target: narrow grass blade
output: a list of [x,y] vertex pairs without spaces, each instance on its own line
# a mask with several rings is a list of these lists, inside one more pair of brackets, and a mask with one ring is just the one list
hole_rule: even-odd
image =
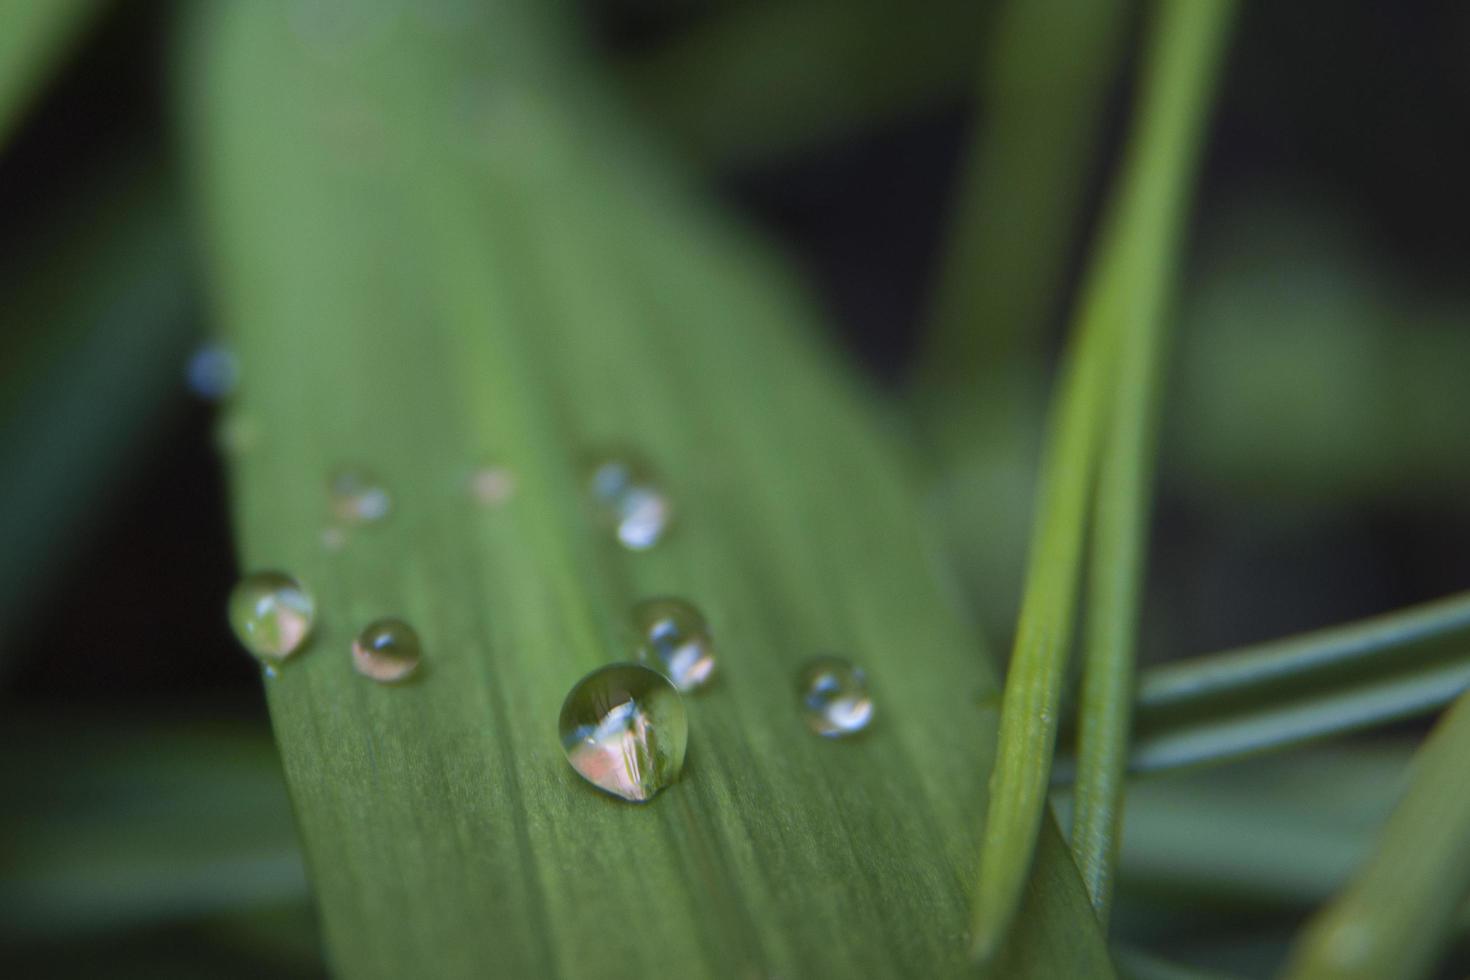
[[0,0],[0,149],[4,145],[40,84],[65,54],[68,47],[101,4],[100,0]]
[[1444,716],[1416,756],[1408,793],[1393,813],[1374,853],[1344,892],[1306,927],[1297,945],[1286,975],[1291,980],[1317,980],[1392,977],[1408,980],[1428,975],[1455,928],[1461,904],[1470,893],[1470,781],[1464,778],[1465,759],[1470,752],[1470,697],[1462,697]]
[[1325,684],[1374,676],[1381,671],[1393,671],[1456,650],[1470,649],[1470,593],[1464,593],[1361,621],[1205,657],[1177,661],[1144,671],[1137,689],[1137,708],[1141,721],[1170,712],[1197,715],[1237,699],[1267,697],[1290,689],[1305,688],[1319,692]]
[[1048,786],[1066,658],[1070,643],[1083,539],[1096,461],[1121,332],[1128,318],[1158,310],[1158,294],[1166,284],[1180,203],[1230,8],[1225,2],[1165,3],[1158,10],[1127,168],[1102,237],[1074,330],[1074,349],[1061,380],[1042,468],[1040,496],[1023,601],[1002,708],[1000,733],[981,852],[980,877],[974,900],[972,951],[980,959],[991,956],[1011,923],[1032,856]]
[[[817,976],[966,975],[964,883],[985,799],[971,773],[989,764],[993,736],[973,697],[996,690],[996,675],[949,599],[897,449],[881,437],[859,386],[835,373],[811,306],[758,246],[690,191],[688,178],[651,152],[539,3],[494,5],[455,25],[435,25],[398,6],[338,37],[304,32],[291,3],[201,4],[186,48],[192,143],[215,258],[214,295],[243,363],[238,408],[258,429],[258,445],[231,460],[235,516],[246,567],[283,566],[315,589],[319,612],[315,643],[266,687],[334,968],[342,976],[481,976]],[[683,780],[641,808],[598,794],[567,767],[555,731],[559,703],[581,674],[630,654],[626,615],[635,599],[672,592],[704,609],[722,649],[721,680],[689,703],[692,745]],[[1106,950],[1059,835],[1047,833],[1020,939],[1033,976],[1109,976]],[[647,553],[629,553],[591,519],[584,495],[584,454],[629,445],[657,468],[681,516],[669,539]],[[868,669],[878,709],[874,729],[845,744],[814,738],[799,715],[794,674],[807,656],[837,650]],[[334,552],[320,547],[329,472],[351,462],[374,469],[394,494],[395,514]],[[425,643],[423,677],[395,689],[353,673],[347,650],[356,629],[383,614],[406,618]],[[514,498],[488,510],[467,495],[466,476],[489,456],[515,474]]]
[[1108,432],[1096,490],[1079,725],[1076,809],[1070,842],[1100,921],[1106,926],[1123,816],[1124,783],[1134,690],[1134,668],[1152,490],[1152,477],[1169,301],[1203,135],[1226,36],[1229,8],[1224,1],[1193,6],[1174,0],[1158,9],[1139,114],[1143,125],[1127,160],[1123,196],[1135,227],[1127,233],[1134,249],[1130,304],[1123,310]]
[[1159,723],[1139,724],[1129,756],[1129,771],[1142,774],[1217,763],[1270,751],[1277,751],[1439,710],[1470,689],[1470,648],[1457,657],[1427,663],[1383,677],[1317,691],[1306,691],[1272,700],[1243,703],[1216,713],[1196,716],[1173,713]]
[[986,5],[960,0],[939,0],[926,4],[922,14],[895,0],[770,0],[726,9],[650,54],[622,67],[622,81],[641,109],[697,159],[723,166],[751,165],[832,140],[964,92],[991,13]]

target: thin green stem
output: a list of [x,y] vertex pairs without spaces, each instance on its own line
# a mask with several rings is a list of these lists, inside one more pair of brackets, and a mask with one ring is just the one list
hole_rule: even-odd
[[1080,718],[1078,776],[1071,846],[1100,921],[1107,925],[1123,817],[1123,800],[1134,683],[1134,666],[1151,501],[1154,448],[1167,322],[1166,309],[1211,95],[1223,47],[1226,7],[1206,16],[1173,3],[1160,9],[1150,79],[1145,84],[1141,116],[1155,127],[1144,129],[1129,170],[1125,200],[1153,227],[1152,235],[1138,235],[1133,301],[1123,320],[1107,447],[1101,464],[1095,507]]
[[1286,975],[1291,980],[1393,977],[1409,980],[1428,974],[1456,926],[1460,906],[1470,891],[1470,781],[1464,778],[1464,761],[1470,750],[1470,697],[1463,697],[1447,712],[1416,757],[1409,791],[1388,822],[1375,852],[1341,895],[1309,924],[1299,941]]
[[1337,676],[1359,676],[1440,650],[1448,643],[1462,645],[1470,638],[1470,593],[1463,593],[1369,619],[1197,659],[1183,660],[1146,671],[1139,680],[1136,704],[1141,717],[1172,711],[1194,714],[1227,700],[1277,688],[1284,683],[1319,685]]
[[1241,705],[1218,714],[1195,716],[1172,714],[1159,726],[1140,727],[1128,760],[1131,773],[1152,773],[1222,762],[1256,754],[1284,749],[1435,711],[1470,689],[1470,649],[1457,658],[1423,664],[1388,677],[1362,681],[1345,687],[1303,692],[1272,703]]
[[1224,2],[1171,2],[1161,5],[1154,25],[1128,161],[1091,270],[1074,329],[1073,351],[1064,370],[1042,464],[1039,502],[1016,641],[1005,689],[973,910],[972,955],[983,960],[992,956],[1012,922],[1028,874],[1045,805],[1057,728],[1057,716],[1071,634],[1094,465],[1098,457],[1118,347],[1129,319],[1159,308],[1161,292],[1170,275],[1179,197],[1189,174],[1230,7]]

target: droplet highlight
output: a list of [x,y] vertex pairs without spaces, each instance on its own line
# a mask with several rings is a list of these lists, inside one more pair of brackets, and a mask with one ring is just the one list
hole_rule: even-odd
[[385,618],[373,622],[362,630],[354,641],[352,648],[353,665],[360,674],[382,683],[394,683],[407,679],[419,668],[422,658],[421,645],[416,631],[405,622],[392,618]]
[[315,600],[303,585],[291,576],[275,571],[260,571],[248,575],[235,586],[229,599],[228,614],[231,627],[237,638],[253,655],[269,664],[282,661],[296,653],[305,645],[315,621]]
[[199,397],[209,401],[221,401],[233,394],[238,384],[239,368],[238,358],[229,348],[219,342],[208,342],[197,348],[187,362],[185,374],[188,387]]
[[392,508],[392,496],[376,476],[364,470],[349,468],[335,471],[328,479],[328,488],[332,514],[341,523],[349,525],[364,525],[380,522],[390,515]]
[[629,550],[640,551],[651,549],[664,537],[673,519],[673,509],[670,499],[650,469],[640,461],[629,457],[600,459],[591,467],[589,485],[591,497],[600,519],[613,530],[618,541]]
[[585,779],[603,791],[633,802],[646,802],[677,779],[684,763],[688,736],[687,718],[680,693],[665,676],[644,666],[629,663],[610,665],[588,674],[573,687],[563,704],[558,722],[563,751],[573,768]]
[[469,487],[472,496],[480,504],[486,507],[498,507],[508,502],[514,495],[516,486],[514,474],[505,466],[494,464],[486,464],[477,468],[470,476]]
[[803,716],[809,728],[818,735],[830,738],[848,737],[863,731],[870,725],[873,715],[873,705],[868,691],[866,672],[841,657],[821,656],[809,661],[802,669],[799,676],[799,687]]
[[638,661],[662,673],[682,692],[690,692],[701,688],[711,680],[716,666],[716,649],[705,618],[696,607],[684,600],[671,597],[661,597],[640,601],[632,609],[632,619],[640,641],[635,655]]

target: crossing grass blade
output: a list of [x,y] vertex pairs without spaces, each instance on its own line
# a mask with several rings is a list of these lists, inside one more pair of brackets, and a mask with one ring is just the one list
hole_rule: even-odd
[[[243,566],[287,568],[314,588],[321,613],[312,647],[265,685],[333,968],[341,976],[818,976],[965,975],[966,889],[994,727],[975,702],[996,692],[996,674],[944,585],[900,453],[875,426],[867,391],[835,372],[810,304],[755,241],[690,190],[688,178],[649,151],[546,4],[500,4],[446,25],[387,4],[325,36],[292,16],[294,4],[199,4],[180,65],[216,305],[243,365],[235,411],[258,435],[229,460]],[[634,599],[672,592],[704,610],[721,647],[721,680],[689,704],[692,746],[682,781],[641,808],[598,794],[567,767],[555,734],[559,702],[582,673],[629,654],[625,617]],[[1065,846],[1049,827],[1008,957],[1012,976],[1110,976],[1112,967]],[[581,459],[604,447],[631,447],[657,467],[679,512],[670,539],[646,554],[624,552],[586,512]],[[845,744],[812,737],[798,715],[794,675],[805,657],[834,650],[868,668],[878,713],[872,730]],[[333,552],[320,546],[329,471],[346,463],[371,468],[393,492],[394,515]],[[425,644],[424,677],[395,689],[353,673],[347,648],[358,627],[385,614],[413,623]],[[465,490],[471,468],[491,458],[515,473],[516,495],[499,509],[476,505]]]

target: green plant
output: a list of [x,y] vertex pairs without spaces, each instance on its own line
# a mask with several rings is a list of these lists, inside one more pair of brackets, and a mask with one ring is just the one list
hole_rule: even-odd
[[[284,569],[310,586],[318,613],[311,644],[263,681],[293,811],[270,778],[269,747],[260,735],[168,718],[132,728],[76,724],[65,739],[35,716],[7,722],[12,746],[55,740],[72,782],[5,815],[19,856],[4,861],[5,936],[42,948],[76,932],[154,928],[189,914],[207,919],[211,942],[292,972],[316,969],[314,906],[329,969],[344,976],[1206,976],[1150,948],[1159,931],[1212,901],[1243,917],[1268,909],[1288,919],[1330,899],[1347,868],[1369,860],[1296,946],[1294,977],[1423,975],[1458,933],[1470,881],[1456,764],[1470,739],[1463,702],[1439,723],[1379,844],[1373,844],[1408,749],[1329,751],[1130,786],[1125,776],[1217,764],[1444,707],[1470,685],[1464,596],[1295,639],[1154,667],[1136,668],[1159,410],[1194,177],[1235,12],[1226,0],[1068,5],[1012,1],[993,11],[945,0],[926,19],[890,2],[765,4],[713,16],[660,54],[610,68],[593,49],[576,8],[527,0],[490,5],[215,3],[182,6],[174,69],[190,223],[152,166],[117,166],[81,208],[96,221],[42,251],[48,275],[86,283],[45,330],[32,327],[68,293],[45,280],[17,294],[10,391],[0,458],[28,471],[0,518],[46,544],[81,513],[110,447],[145,429],[188,334],[189,242],[201,244],[209,319],[244,365],[241,387],[220,409],[241,570]],[[709,194],[697,167],[776,158],[974,84],[985,114],[970,151],[917,373],[897,398],[851,371],[823,338],[823,316],[785,259]],[[639,599],[683,596],[708,618],[719,654],[717,681],[685,699],[691,738],[682,780],[643,807],[609,799],[576,778],[557,745],[558,708],[579,677],[633,653],[629,617]],[[0,137],[89,5],[0,4],[0,90]],[[676,512],[666,541],[635,554],[602,527],[587,488],[589,459],[642,460]],[[850,657],[869,672],[876,714],[872,729],[844,743],[815,738],[799,717],[798,667],[824,651]],[[361,627],[388,616],[411,624],[425,652],[417,675],[392,687],[353,673],[347,651]],[[1045,341],[1095,168],[1109,173],[1061,366],[1049,385]],[[392,495],[386,520],[342,527],[328,489],[343,466],[373,475]],[[1004,681],[977,620],[1009,605],[1013,577],[1023,581],[1017,636]],[[1025,524],[1034,446],[1042,445],[1028,570],[986,536]],[[1103,109],[1118,80],[1131,80],[1118,172],[1105,167]],[[137,808],[129,777],[175,809],[191,804],[165,789],[188,781],[203,815],[159,821]],[[18,610],[37,543],[0,563]],[[476,500],[470,480],[491,463],[512,481],[494,502]],[[1344,801],[1324,843],[1305,785]],[[84,794],[116,821],[104,835],[64,801]],[[1076,724],[1069,720],[1073,621],[1082,622]],[[0,773],[34,781],[38,762],[15,749]],[[129,358],[117,354],[120,329],[96,309],[127,309]],[[90,402],[99,379],[131,397]],[[1044,432],[1031,410],[1053,389]],[[1147,833],[1124,841],[1125,810]]]

